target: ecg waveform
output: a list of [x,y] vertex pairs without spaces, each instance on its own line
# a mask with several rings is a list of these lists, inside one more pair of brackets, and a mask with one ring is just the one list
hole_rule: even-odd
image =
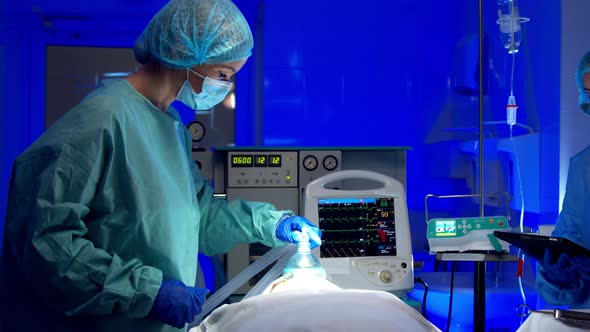
[[366,203],[362,205],[352,205],[355,203],[344,203],[346,204],[338,205],[320,206],[320,211],[331,212],[362,212],[364,211],[369,212],[373,212],[377,207],[373,205],[376,203]]
[[378,243],[381,241],[371,238],[367,238],[369,239],[339,239],[322,241],[322,243],[324,243],[328,245],[348,245],[365,244]]
[[368,215],[364,215],[366,216],[357,216],[359,217],[351,216],[347,216],[327,217],[323,218],[322,221],[328,223],[351,224],[349,223],[362,224],[375,224],[378,220],[376,216],[375,217]]
[[396,255],[395,222],[394,198],[380,198],[371,200],[347,200],[343,202],[333,201],[318,205],[319,224],[323,234],[323,242],[320,249],[322,257],[348,257],[371,256]]

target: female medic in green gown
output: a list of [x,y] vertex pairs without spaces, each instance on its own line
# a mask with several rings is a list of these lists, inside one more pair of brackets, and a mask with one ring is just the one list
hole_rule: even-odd
[[[251,53],[253,39],[246,20],[230,0],[172,0],[156,14],[136,41],[134,49],[137,60],[144,66],[128,78],[102,81],[99,87],[53,125],[14,161],[5,224],[0,275],[0,331],[177,331],[199,313],[208,290],[191,287],[195,280],[198,252],[210,255],[223,253],[239,242],[259,242],[275,247],[283,242],[295,242],[292,232],[311,222],[288,211],[278,211],[271,204],[238,200],[230,202],[216,198],[191,159],[191,138],[171,103],[177,100],[196,110],[206,110],[223,100],[231,88],[230,77],[241,69]],[[311,231],[321,235],[319,229],[312,225]]]

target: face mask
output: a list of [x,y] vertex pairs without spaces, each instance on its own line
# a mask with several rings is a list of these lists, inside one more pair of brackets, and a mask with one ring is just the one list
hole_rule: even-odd
[[[205,77],[196,72],[191,69],[187,69],[187,79],[183,84],[178,94],[176,99],[180,101],[189,107],[195,110],[209,110],[216,105],[223,101],[231,89],[232,83]],[[188,70],[204,79],[201,93],[195,93],[188,79]]]
[[579,105],[582,110],[588,115],[590,115],[590,97],[587,92],[583,91],[582,91],[579,96]]

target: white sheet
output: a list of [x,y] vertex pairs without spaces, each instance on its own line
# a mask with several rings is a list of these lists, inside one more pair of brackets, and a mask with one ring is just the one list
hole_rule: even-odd
[[[557,320],[553,318],[553,316],[549,314],[538,313],[534,312],[529,316],[526,320],[519,328],[516,332],[545,332],[543,331],[552,332],[556,331],[563,332],[576,332],[589,331],[586,329],[584,329],[568,326]],[[579,310],[582,311],[590,312],[590,310]]]
[[392,331],[408,332],[427,331],[441,332],[438,328],[429,322],[415,310],[390,293],[379,291],[332,289],[299,289],[297,290],[285,290],[265,295],[259,295],[237,303],[222,306],[211,313],[198,327],[193,328],[188,332],[226,332],[241,331],[274,332],[280,331],[289,332],[371,331],[379,332]]

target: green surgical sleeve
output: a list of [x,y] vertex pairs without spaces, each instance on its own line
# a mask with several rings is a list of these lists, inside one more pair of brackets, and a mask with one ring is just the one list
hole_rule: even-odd
[[124,314],[130,317],[145,317],[149,312],[162,281],[162,272],[155,268],[143,265],[138,259],[123,258],[94,246],[85,236],[88,230],[84,220],[91,212],[89,207],[99,184],[101,161],[92,162],[85,156],[66,146],[56,150],[46,151],[31,159],[15,163],[13,170],[11,204],[15,206],[7,217],[10,222],[6,229],[15,240],[11,242],[11,251],[31,286],[53,309],[66,315],[97,315]]
[[272,204],[242,200],[234,200],[230,202],[213,197],[213,189],[203,178],[196,166],[192,163],[192,169],[201,215],[201,220],[199,228],[200,232],[199,236],[200,252],[206,255],[213,255],[227,252],[235,245],[239,243],[248,243],[259,242],[271,247],[283,245],[275,236],[276,225],[283,215],[293,212],[277,210]]

